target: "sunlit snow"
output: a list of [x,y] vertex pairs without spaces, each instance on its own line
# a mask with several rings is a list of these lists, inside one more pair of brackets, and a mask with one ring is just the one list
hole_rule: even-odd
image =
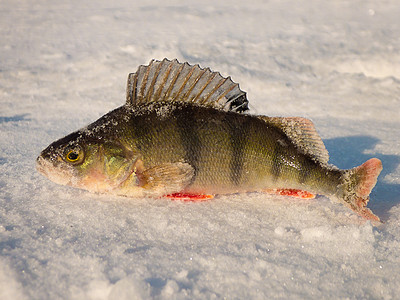
[[[368,1],[207,1],[45,1],[1,0],[0,8],[0,299],[337,299],[397,299],[400,294],[400,7],[398,0]],[[385,223],[376,228],[345,207],[320,196],[308,201],[256,193],[218,197],[211,201],[188,203],[163,199],[132,199],[99,195],[55,184],[36,172],[35,159],[42,149],[55,140],[86,125],[124,103],[126,78],[141,64],[164,57],[207,67],[233,79],[247,92],[252,112],[272,116],[298,116],[312,119],[330,154],[330,162],[341,168],[350,168],[361,164],[371,157],[381,158],[384,168],[368,205]]]

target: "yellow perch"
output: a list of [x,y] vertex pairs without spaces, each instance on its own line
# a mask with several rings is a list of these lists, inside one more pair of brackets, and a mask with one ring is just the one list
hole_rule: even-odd
[[161,61],[151,61],[149,65],[139,67],[136,73],[128,74],[127,99],[124,105],[108,113],[93,123],[53,143],[41,152],[37,160],[37,169],[54,182],[101,193],[108,193],[133,197],[159,197],[163,196],[199,199],[212,197],[208,195],[264,191],[306,198],[321,194],[341,202],[366,219],[380,221],[366,206],[369,200],[369,195],[383,167],[379,159],[373,158],[358,167],[343,171],[329,164],[328,152],[310,120],[296,117],[286,118],[248,115],[248,101],[245,93],[229,78],[224,78],[218,72],[165,59]]

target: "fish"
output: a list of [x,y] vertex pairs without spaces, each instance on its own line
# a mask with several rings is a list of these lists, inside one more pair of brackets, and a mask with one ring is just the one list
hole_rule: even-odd
[[94,192],[131,197],[162,197],[195,201],[211,200],[215,195],[255,192],[263,192],[300,198],[313,198],[317,195],[322,195],[343,204],[365,219],[380,222],[379,218],[367,206],[370,194],[382,169],[382,162],[375,157],[354,168],[342,170],[329,163],[329,154],[312,121],[301,117],[273,117],[250,114],[248,96],[232,79],[210,69],[173,60],[153,60],[147,65],[140,65],[136,72],[128,75],[126,101],[123,105],[109,112],[91,124],[52,143],[40,153],[36,161],[37,170],[53,182]]

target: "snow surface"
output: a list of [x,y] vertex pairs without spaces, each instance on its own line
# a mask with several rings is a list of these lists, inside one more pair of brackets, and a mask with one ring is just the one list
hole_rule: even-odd
[[[400,290],[400,7],[397,0],[303,1],[150,1],[47,1],[1,0],[0,8],[0,299],[212,299],[216,298],[259,299],[273,298],[334,299],[398,299]],[[220,197],[210,202],[188,203],[158,199],[131,199],[98,195],[52,183],[35,171],[35,157],[51,142],[91,122],[124,102],[126,75],[152,59],[166,57],[197,63],[231,76],[248,94],[253,112],[273,116],[304,116],[314,121],[331,155],[331,162],[342,168],[353,167],[372,157],[380,157],[385,167],[368,205],[386,222],[378,228],[364,222],[348,209],[323,197],[304,201],[256,193]]]

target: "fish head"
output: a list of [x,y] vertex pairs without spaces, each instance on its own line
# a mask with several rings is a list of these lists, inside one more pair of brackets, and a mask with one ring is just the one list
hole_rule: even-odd
[[36,162],[37,170],[46,177],[57,184],[72,186],[96,192],[104,192],[114,187],[115,183],[110,178],[104,168],[109,167],[109,163],[105,163],[107,159],[104,154],[102,141],[88,137],[83,130],[72,133],[61,139],[54,142],[44,149],[38,157]]

